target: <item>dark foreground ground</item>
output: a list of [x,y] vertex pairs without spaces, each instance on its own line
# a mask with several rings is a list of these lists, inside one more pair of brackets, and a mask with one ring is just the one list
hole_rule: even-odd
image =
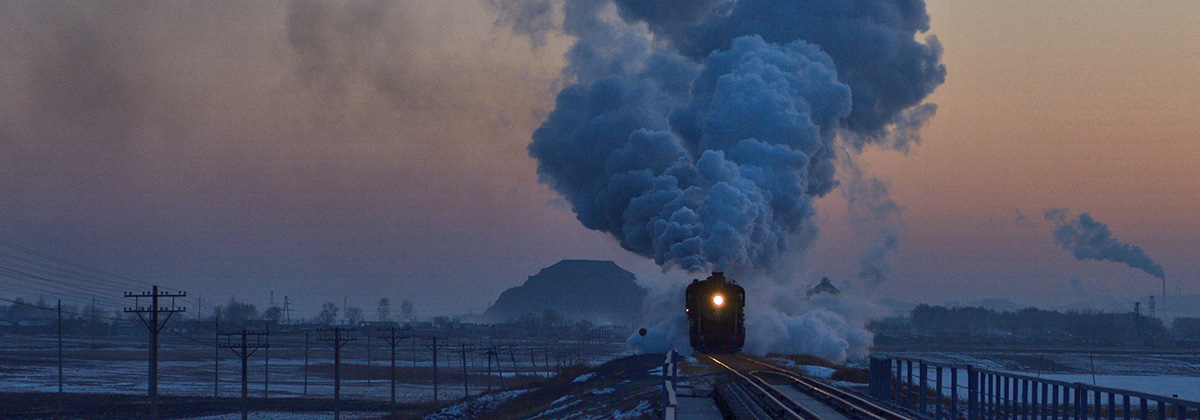
[[[64,394],[60,405],[59,395],[55,393],[0,393],[0,419],[149,419],[149,401],[147,397],[121,394]],[[164,419],[197,417],[240,411],[241,398],[160,396],[159,401],[160,418]],[[333,402],[327,399],[283,398],[264,399],[260,398],[249,398],[248,406],[249,411],[329,412]],[[343,411],[389,411],[389,403],[374,401],[349,400],[342,402]],[[402,416],[413,416],[433,408],[427,405],[400,405],[395,412]]]
[[[381,419],[459,419],[463,418],[501,420],[533,418],[546,419],[568,418],[583,419],[648,419],[661,417],[661,363],[664,355],[641,355],[620,358],[592,368],[581,366],[564,368],[559,375],[510,389],[498,391],[469,399],[431,404],[402,404],[394,409],[386,402],[359,400],[343,400],[342,412],[378,412]],[[21,393],[0,393],[0,419],[149,419],[149,400],[143,395],[70,393],[60,396],[56,393],[25,392]],[[183,419],[239,412],[243,401],[239,398],[159,396],[159,411],[161,419]],[[256,412],[329,413],[334,403],[328,398],[249,398],[247,403],[253,419]]]

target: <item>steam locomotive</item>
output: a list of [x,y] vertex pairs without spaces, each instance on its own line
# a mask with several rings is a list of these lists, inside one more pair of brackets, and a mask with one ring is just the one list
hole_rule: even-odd
[[733,281],[727,281],[722,272],[714,272],[711,276],[703,281],[696,279],[685,289],[685,309],[688,318],[690,342],[693,350],[704,353],[736,353],[743,347],[745,339],[744,312],[745,296],[744,289]]

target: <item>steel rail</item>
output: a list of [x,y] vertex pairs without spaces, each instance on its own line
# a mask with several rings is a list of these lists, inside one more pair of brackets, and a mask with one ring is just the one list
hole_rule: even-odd
[[800,377],[785,369],[740,355],[736,355],[741,359],[770,369],[769,373],[775,374],[790,379],[799,385],[806,387],[809,394],[817,393],[816,397],[834,405],[844,410],[853,410],[864,415],[871,420],[907,420],[911,417],[869,401],[862,397],[826,384],[807,378]]
[[[820,420],[809,412],[807,417],[802,416],[778,399],[775,395],[778,391],[766,389],[751,377],[745,375],[733,368],[710,355],[703,355],[715,363],[742,379],[747,384],[757,389],[761,397],[768,399],[770,403],[774,404],[779,409],[774,411],[779,411],[781,416],[785,415],[789,418],[800,420]],[[792,405],[798,406],[793,400]]]

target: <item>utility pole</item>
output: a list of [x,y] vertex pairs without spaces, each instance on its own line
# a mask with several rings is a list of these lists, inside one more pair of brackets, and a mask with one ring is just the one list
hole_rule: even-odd
[[[264,350],[264,386],[263,395],[264,399],[269,398],[269,359],[270,361],[269,352],[269,333],[270,321],[268,320],[264,322],[265,326],[264,331],[267,333],[263,336],[266,342],[263,348]],[[272,293],[272,303],[273,301],[273,291]]]
[[[500,370],[499,353],[493,343],[489,341],[489,347],[486,348],[484,353],[487,358],[488,367],[487,368],[487,374],[488,378],[487,385],[488,392],[492,391],[492,380],[493,376],[492,369],[492,360],[496,359],[496,369],[498,373]],[[501,389],[503,386],[503,374],[500,375],[501,385]]]
[[368,365],[366,370],[367,382],[368,388],[373,386],[371,377],[372,359],[371,349],[372,345],[371,342],[372,336],[368,334],[366,338],[366,352]]
[[439,400],[438,387],[438,366],[437,357],[438,353],[446,344],[439,345],[436,336],[430,337],[431,342],[426,346],[431,350],[433,359],[432,358],[433,368],[434,390],[434,401],[435,403]]
[[[172,293],[159,291],[158,286],[153,286],[152,291],[136,293],[132,292],[126,292],[123,297],[136,299],[134,307],[124,307],[124,313],[136,313],[139,318],[149,330],[149,375],[148,394],[151,401],[151,408],[150,419],[158,420],[157,381],[158,337],[160,332],[173,314],[179,312],[185,312],[186,308],[174,306],[174,297],[187,297],[185,292]],[[161,306],[159,302],[160,298],[171,298],[171,306]],[[149,306],[142,306],[140,299],[148,297],[151,301]],[[167,317],[160,322],[160,313],[166,313]],[[148,319],[142,314],[150,314]]]
[[219,369],[220,351],[219,353],[220,345],[220,330],[219,326],[220,324],[219,320],[220,320],[219,314],[216,314],[214,322],[214,398],[219,397]]
[[537,368],[535,356],[535,349],[532,345],[530,348],[530,354],[531,366],[535,377],[541,377]]
[[340,349],[349,342],[355,341],[355,338],[349,336],[349,333],[354,332],[353,328],[334,327],[330,328],[325,328],[321,330],[325,335],[318,340],[329,344],[334,350],[334,364],[335,420],[340,419]]
[[63,341],[63,328],[62,309],[61,298],[57,302],[57,324],[58,346],[58,402],[60,413],[63,408]]
[[511,345],[508,348],[510,356],[510,360],[512,364],[513,368],[514,379],[515,383],[518,379],[518,369],[515,356],[515,346]]
[[409,335],[397,335],[397,328],[393,326],[389,328],[388,335],[377,337],[384,340],[389,344],[391,352],[391,368],[390,372],[391,394],[391,403],[394,409],[396,402],[396,348],[400,341],[410,337]]
[[464,398],[469,397],[469,393],[467,363],[467,354],[474,350],[465,343],[460,343],[459,348],[456,352],[461,356],[463,377],[464,394]]
[[307,396],[308,384],[308,377],[309,355],[309,342],[310,330],[305,329],[305,336],[304,359],[305,361],[304,370],[303,395]]
[[[265,331],[261,332],[255,332],[244,329],[236,333],[222,333],[221,335],[225,337],[226,341],[223,347],[232,351],[241,358],[242,365],[241,376],[242,381],[241,414],[243,420],[248,420],[248,358],[259,349],[265,349],[269,347],[269,343],[265,341],[269,333]],[[254,337],[254,343],[249,343],[249,337]],[[235,340],[235,337],[240,337],[240,343]]]

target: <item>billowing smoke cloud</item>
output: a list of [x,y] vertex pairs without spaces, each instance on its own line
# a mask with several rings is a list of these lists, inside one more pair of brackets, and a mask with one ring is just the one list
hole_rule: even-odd
[[898,252],[900,244],[900,231],[899,215],[902,207],[890,197],[888,181],[868,175],[849,155],[843,159],[843,183],[838,190],[847,202],[849,223],[856,235],[865,237],[869,236],[867,248],[861,254],[859,260],[858,278],[870,286],[877,286],[890,278],[892,272],[889,258]]
[[[558,97],[558,106],[533,136],[530,153],[539,159],[539,174],[569,199],[580,221],[588,228],[605,231],[620,239],[622,246],[667,266],[677,265],[690,271],[768,266],[788,247],[788,235],[797,231],[813,214],[810,197],[825,194],[835,185],[831,159],[835,123],[849,111],[850,93],[829,68],[833,65],[815,47],[799,42],[781,46],[768,44],[759,37],[740,38],[730,50],[712,53],[703,71],[676,55],[649,53],[631,73],[607,76],[590,83],[570,86]],[[681,101],[693,79],[689,102]]]
[[[940,63],[941,47],[934,36],[929,36],[924,44],[913,37],[929,29],[929,18],[923,1],[838,0],[816,1],[742,0],[737,1],[619,0],[621,14],[647,23],[657,38],[665,38],[685,56],[700,61],[713,51],[727,49],[739,36],[756,35],[771,43],[782,45],[799,39],[818,46],[836,63],[839,79],[853,90],[853,112],[840,123],[856,133],[873,135],[859,140],[858,147],[869,141],[884,139],[889,127],[903,121],[918,121],[924,118],[903,112],[921,103],[925,97],[944,81],[945,69]],[[930,113],[933,109],[921,108],[919,113]]]
[[1145,272],[1159,279],[1165,279],[1164,269],[1144,253],[1140,247],[1121,242],[1114,238],[1107,225],[1094,219],[1086,212],[1074,216],[1066,209],[1049,209],[1044,212],[1045,218],[1054,224],[1053,234],[1056,243],[1065,250],[1070,251],[1078,260],[1100,260],[1122,263]]
[[747,319],[748,336],[745,351],[752,354],[763,355],[770,353],[807,354],[834,361],[865,355],[873,343],[873,335],[863,327],[873,317],[879,316],[882,312],[878,307],[864,301],[823,294],[807,300],[791,298],[799,291],[765,290],[758,295],[767,297],[748,302]]
[[[577,38],[564,71],[571,84],[560,93],[554,110],[533,136],[530,152],[538,161],[540,178],[566,197],[583,226],[614,235],[626,249],[652,258],[660,264],[695,271],[770,267],[789,246],[789,237],[811,231],[812,199],[828,193],[838,184],[834,177],[835,142],[840,128],[855,148],[873,142],[897,149],[913,140],[914,120],[929,117],[932,106],[905,113],[943,80],[944,70],[938,62],[940,48],[932,36],[924,45],[913,38],[928,27],[923,4],[873,4],[868,7],[843,7],[835,2],[810,8],[758,1],[717,4],[713,2],[622,2],[566,1],[562,30]],[[621,18],[647,24],[652,36]]]
[[878,285],[889,279],[892,271],[888,257],[898,252],[900,241],[900,234],[888,226],[881,229],[865,251],[860,257],[859,264],[858,277],[869,285]]
[[[705,1],[563,0],[562,32],[577,39],[565,57],[564,83],[553,110],[534,134],[528,151],[537,160],[540,179],[565,197],[583,226],[613,235],[625,249],[653,259],[665,269],[676,267],[698,274],[712,270],[746,273],[742,278],[770,272],[787,252],[809,245],[815,235],[813,199],[830,193],[838,184],[834,171],[841,138],[852,151],[871,145],[903,151],[918,141],[915,133],[937,108],[921,102],[944,78],[940,46],[932,35],[922,42],[915,37],[929,28],[923,2],[854,1],[782,2],[773,0]],[[750,290],[765,299],[746,320],[751,330],[747,350],[804,352],[839,359],[869,347],[870,334],[843,313],[812,303],[800,308],[779,306],[769,301],[774,292]],[[495,2],[517,33],[538,34],[525,24],[553,14],[538,2]],[[887,276],[886,255],[894,251],[899,239],[893,232],[870,257],[864,272],[876,282]],[[671,346],[681,337],[678,311],[666,314],[651,332]],[[795,290],[781,292],[795,300]],[[680,300],[677,292],[663,299]],[[549,32],[553,25],[535,25]]]

